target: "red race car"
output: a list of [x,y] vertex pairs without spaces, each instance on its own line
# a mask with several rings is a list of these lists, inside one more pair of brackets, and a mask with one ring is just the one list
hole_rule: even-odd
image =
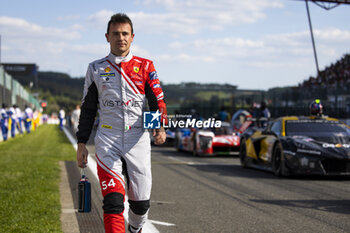
[[230,124],[226,122],[222,122],[222,128],[204,129],[181,129],[177,132],[176,136],[175,145],[176,149],[181,150],[188,151],[193,153],[193,155],[205,155],[234,154],[238,155],[239,153],[240,138],[237,134],[233,132]]

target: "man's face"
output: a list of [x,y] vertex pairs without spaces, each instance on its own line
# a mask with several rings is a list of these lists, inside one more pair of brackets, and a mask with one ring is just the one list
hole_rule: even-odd
[[126,56],[129,52],[131,43],[133,42],[134,34],[132,34],[131,30],[131,26],[127,23],[121,23],[123,24],[117,23],[115,23],[110,25],[109,33],[108,34],[106,33],[105,35],[107,40],[110,44],[110,48],[112,53],[117,56]]

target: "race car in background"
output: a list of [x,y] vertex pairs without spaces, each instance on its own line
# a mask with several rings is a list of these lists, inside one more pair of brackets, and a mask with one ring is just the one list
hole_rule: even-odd
[[298,117],[282,117],[270,122],[266,129],[261,129],[254,127],[249,128],[241,135],[240,162],[243,167],[252,167],[271,171],[278,176],[296,175],[300,174],[315,175],[350,175],[350,131],[349,126],[333,118],[324,118],[312,116],[308,117]]
[[233,115],[231,119],[231,125],[233,129],[234,132],[236,132],[240,134],[244,132],[247,128],[251,126],[256,119],[253,119],[251,114],[246,110],[242,109],[238,109]]
[[194,155],[211,155],[234,154],[238,155],[239,151],[239,136],[233,132],[230,124],[226,122],[222,122],[222,128],[204,129],[178,129],[176,133],[175,140],[175,147],[177,150],[181,150],[190,152]]

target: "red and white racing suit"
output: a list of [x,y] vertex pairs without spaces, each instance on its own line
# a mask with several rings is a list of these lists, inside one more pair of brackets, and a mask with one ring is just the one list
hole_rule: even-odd
[[130,205],[129,220],[130,225],[137,229],[141,229],[147,218],[152,182],[150,149],[150,136],[148,131],[143,129],[143,112],[147,98],[151,112],[158,110],[162,113],[161,120],[166,119],[166,106],[164,100],[164,95],[155,69],[152,61],[134,56],[130,53],[125,57],[117,57],[110,53],[107,57],[90,63],[87,71],[77,135],[78,143],[84,143],[88,141],[97,111],[99,115],[99,122],[95,140],[98,175],[103,196],[104,222],[106,232],[125,232],[123,215],[124,207],[124,197],[127,190]]

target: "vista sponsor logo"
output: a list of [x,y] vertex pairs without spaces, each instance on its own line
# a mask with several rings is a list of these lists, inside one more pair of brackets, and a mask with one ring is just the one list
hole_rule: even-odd
[[324,148],[350,148],[350,144],[335,144],[323,143],[322,146]]
[[135,99],[131,99],[127,101],[119,100],[102,100],[103,106],[108,107],[118,107],[122,106],[137,107],[141,107],[143,103],[143,101],[136,101]]

